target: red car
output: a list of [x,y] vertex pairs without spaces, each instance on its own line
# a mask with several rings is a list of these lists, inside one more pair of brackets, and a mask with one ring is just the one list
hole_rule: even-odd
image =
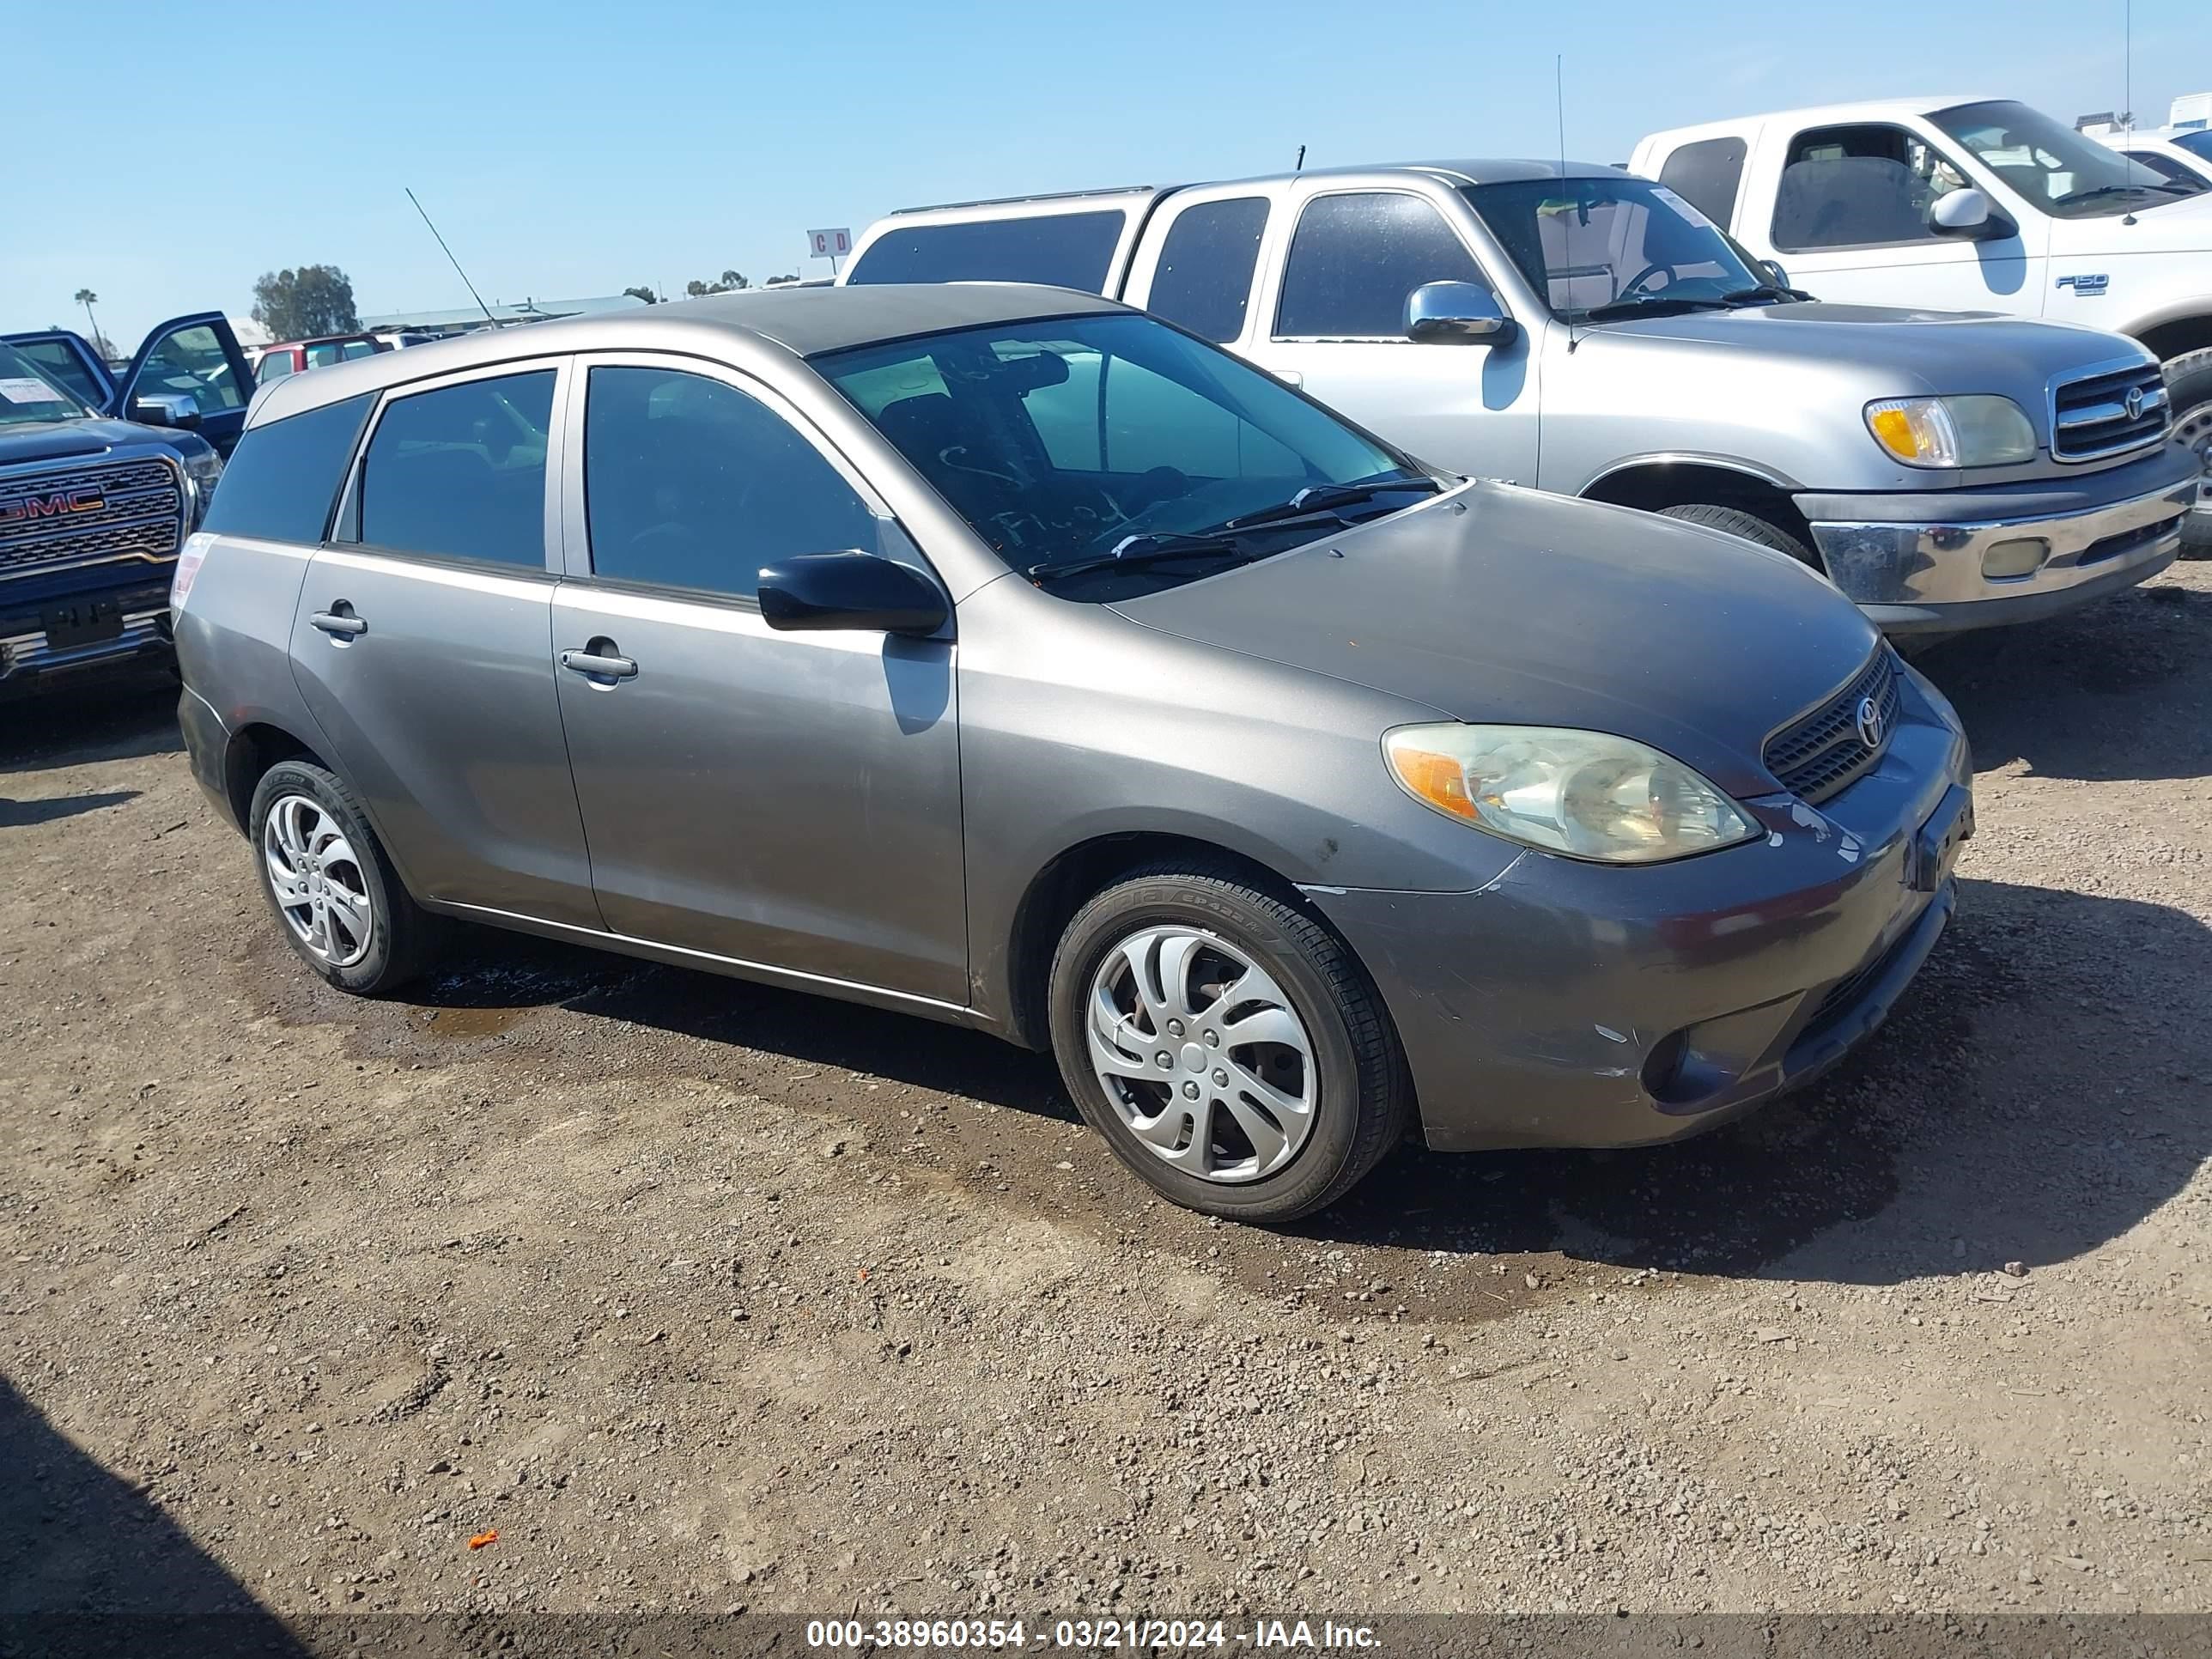
[[274,343],[262,349],[256,373],[257,383],[261,384],[310,368],[389,350],[391,347],[370,335],[363,333]]

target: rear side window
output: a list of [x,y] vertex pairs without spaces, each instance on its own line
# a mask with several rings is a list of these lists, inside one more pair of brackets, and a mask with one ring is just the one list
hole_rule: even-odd
[[749,598],[756,594],[760,568],[789,556],[878,547],[876,520],[852,488],[819,452],[779,415],[734,387],[698,374],[659,368],[609,367],[590,369],[585,426],[585,486],[592,572],[603,577]]
[[295,373],[296,368],[292,353],[289,350],[268,352],[262,359],[257,371],[257,382],[264,383]]
[[1237,339],[1242,333],[1268,208],[1266,198],[1252,198],[1204,203],[1186,209],[1174,218],[1164,239],[1146,308],[1218,344]]
[[1286,263],[1274,331],[1279,337],[1405,337],[1404,304],[1413,290],[1434,281],[1458,281],[1487,284],[1467,249],[1431,203],[1401,191],[1329,195],[1310,200],[1300,216]]
[[1686,199],[1723,228],[1731,223],[1747,148],[1742,139],[1731,137],[1698,141],[1680,146],[1669,155],[1662,168],[1659,182]]
[[387,404],[365,455],[359,496],[361,543],[392,550],[475,560],[542,571],[545,568],[545,468],[555,371],[550,368],[455,385],[395,398]]
[[1117,210],[1031,216],[1006,220],[918,225],[886,231],[863,252],[846,280],[852,283],[937,283],[957,281],[1002,281],[1055,285],[1103,294],[1114,253],[1126,225],[1126,214]]
[[305,544],[320,542],[359,434],[375,398],[366,394],[282,419],[258,423],[245,430],[221,476],[203,528],[211,532]]

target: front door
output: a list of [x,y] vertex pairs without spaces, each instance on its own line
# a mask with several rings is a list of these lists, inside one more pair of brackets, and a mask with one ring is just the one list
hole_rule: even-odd
[[[1793,284],[1826,301],[1952,310],[1995,310],[2033,316],[2040,309],[2041,241],[2031,251],[2019,233],[1985,241],[1937,234],[1929,220],[1934,202],[1954,189],[1984,186],[1961,163],[1915,129],[1880,122],[1804,129],[1778,152],[1778,167],[1765,188],[1747,191],[1747,202],[1772,199],[1769,223],[1746,223],[1742,240],[1757,253],[1781,263]],[[2042,239],[2048,222],[2036,217],[2027,233]]]
[[1405,306],[1410,292],[1431,282],[1457,281],[1495,289],[1454,222],[1462,205],[1408,190],[1334,189],[1316,183],[1295,192],[1297,218],[1274,280],[1262,283],[1257,336],[1245,351],[1251,360],[1428,464],[1468,476],[1536,484],[1539,431],[1538,356],[1532,318],[1504,344],[1416,343],[1405,334]]
[[855,549],[920,564],[898,528],[815,433],[763,387],[692,361],[629,355],[585,360],[581,422],[571,419],[566,569],[553,606],[553,659],[600,910],[613,932],[793,976],[834,979],[964,1006],[969,996],[953,640],[890,638],[876,632],[777,633],[766,626],[755,599],[761,566],[793,555]]
[[376,416],[332,536],[311,561],[296,607],[290,647],[295,682],[415,896],[598,930],[599,924],[548,653],[556,579],[548,557],[548,525],[557,521],[557,481],[549,465],[562,365],[552,360],[428,383],[386,398]]
[[150,331],[116,389],[111,409],[118,418],[131,419],[134,400],[150,398],[182,396],[191,399],[198,416],[195,429],[226,458],[238,442],[254,386],[251,368],[225,317],[216,312],[172,319]]

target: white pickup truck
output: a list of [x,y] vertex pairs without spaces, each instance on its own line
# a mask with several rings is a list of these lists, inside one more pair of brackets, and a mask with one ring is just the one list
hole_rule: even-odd
[[1638,144],[1629,167],[1692,202],[1753,254],[1786,268],[1789,281],[1832,302],[1996,312],[2091,325],[2134,337],[2164,362],[2177,440],[2202,456],[2208,477],[2184,538],[2190,552],[2212,555],[2212,185],[2153,170],[2019,102],[1981,98],[1892,100],[1762,114],[1655,134]]

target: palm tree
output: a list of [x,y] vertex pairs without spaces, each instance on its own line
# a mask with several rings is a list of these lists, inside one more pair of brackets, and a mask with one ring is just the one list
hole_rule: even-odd
[[74,295],[74,301],[86,310],[95,351],[99,349],[100,337],[93,307],[99,297],[96,293],[88,288],[80,288]]

